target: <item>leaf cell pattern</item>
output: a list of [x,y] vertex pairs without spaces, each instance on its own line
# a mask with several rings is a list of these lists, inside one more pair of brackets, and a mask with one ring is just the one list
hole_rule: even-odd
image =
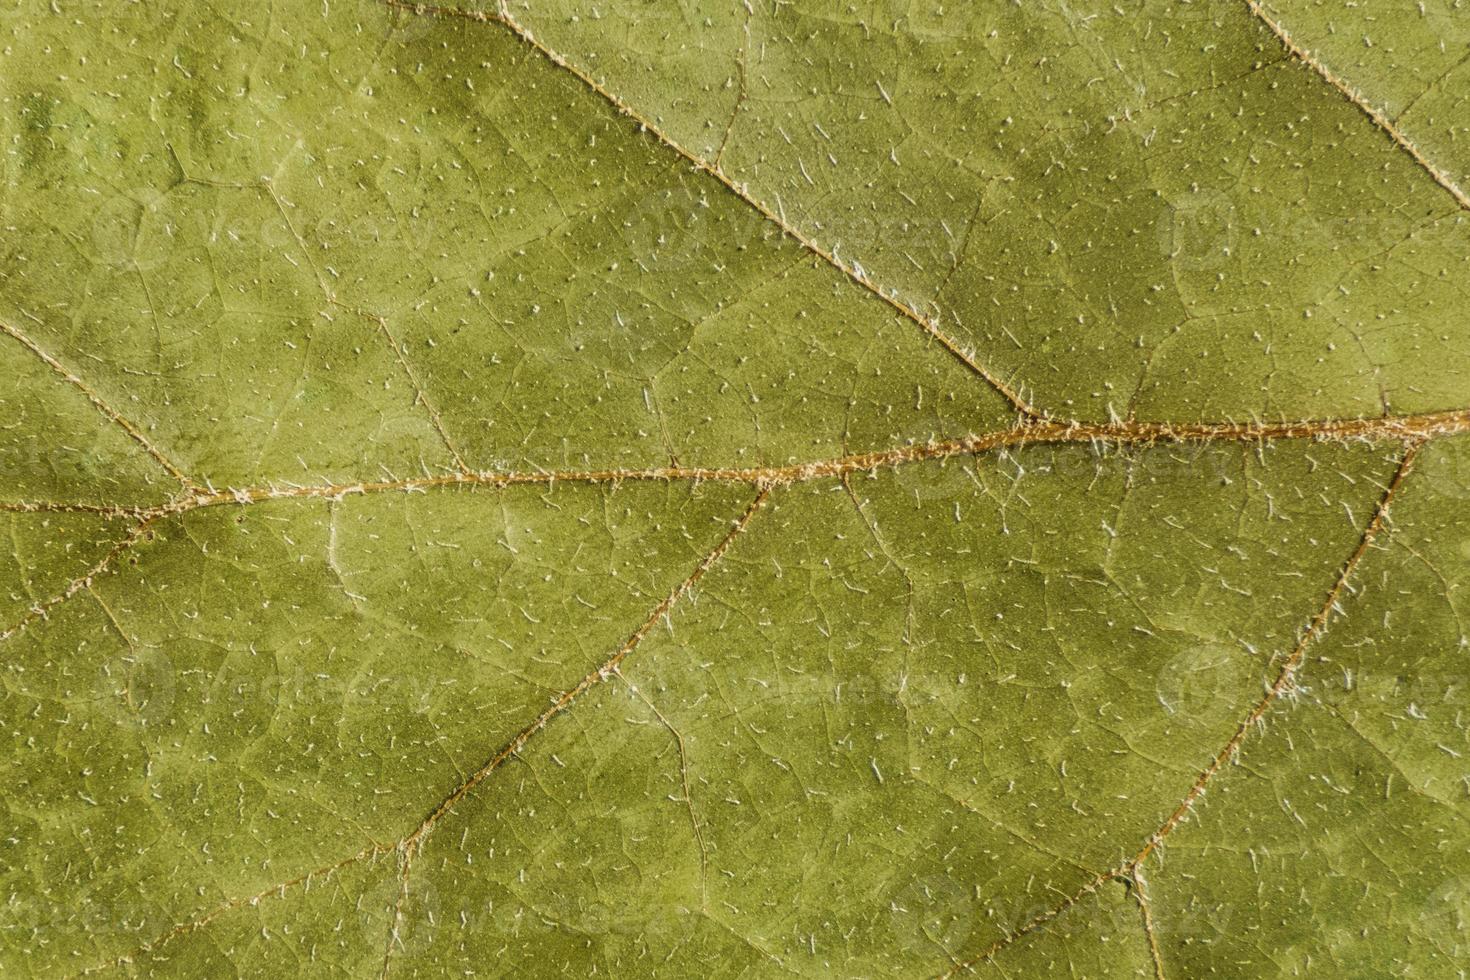
[[1470,275],[1465,118],[1470,18],[1458,3],[1176,3],[646,2],[607,8],[574,0],[429,6],[379,0],[234,9],[95,1],[0,8],[4,244],[0,244],[0,510],[12,556],[0,569],[0,631],[11,776],[4,807],[0,965],[24,975],[796,975],[929,976],[1449,975],[1470,957],[1464,575],[1470,555]]

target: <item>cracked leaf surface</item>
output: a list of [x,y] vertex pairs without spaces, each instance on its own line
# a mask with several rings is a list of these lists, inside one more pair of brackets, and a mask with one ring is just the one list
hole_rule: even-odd
[[1451,975],[1470,954],[1464,598],[1470,482],[1470,210],[1461,202],[1464,11],[1430,3],[1387,43],[1349,52],[1349,32],[1381,37],[1382,4],[795,3],[531,1],[450,9],[355,0],[324,5],[13,3],[0,8],[0,530],[0,701],[10,776],[0,814],[0,971],[39,976],[938,976]]

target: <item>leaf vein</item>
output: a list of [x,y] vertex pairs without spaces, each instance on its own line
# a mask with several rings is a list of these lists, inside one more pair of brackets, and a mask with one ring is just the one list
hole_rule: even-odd
[[762,508],[771,493],[771,485],[762,485],[754,498],[710,553],[703,558],[691,573],[670,592],[608,660],[563,693],[470,776],[462,782],[435,807],[414,831],[399,842],[401,886],[385,951],[382,977],[387,978],[404,902],[408,895],[413,863],[437,823],[506,762],[515,755],[554,718],[565,711],[588,690],[619,674],[619,667],[652,630],[725,554]]
[[[201,929],[227,913],[258,902],[354,864],[392,852],[398,854],[400,889],[393,913],[383,970],[385,976],[409,886],[412,861],[437,823],[477,787],[518,752],[557,715],[567,710],[582,694],[613,676],[620,676],[619,667],[661,619],[723,558],[739,535],[745,531],[766,502],[774,486],[762,485],[753,499],[711,551],[701,559],[693,571],[672,590],[607,661],[562,694],[470,776],[459,783],[410,833],[389,846],[373,842],[354,854],[241,898],[229,899],[203,915],[177,925],[152,940],[104,964],[84,969],[82,976],[125,964],[181,936]],[[84,581],[76,590],[86,587]]]
[[1038,915],[1015,931],[1002,937],[981,953],[938,976],[948,978],[990,960],[1002,950],[1040,929],[1110,880],[1135,880],[1139,869],[1172,831],[1187,819],[1209,784],[1235,755],[1254,726],[1258,725],[1276,702],[1293,688],[1297,673],[1311,644],[1325,632],[1334,614],[1341,612],[1339,601],[1355,571],[1382,531],[1387,521],[1391,504],[1408,475],[1426,439],[1411,439],[1405,442],[1405,450],[1356,546],[1341,568],[1323,603],[1302,632],[1292,652],[1283,662],[1275,680],[1238,725],[1230,737],[1200,773],[1186,795],[1159,827],[1146,840],[1141,850],[1125,863],[1094,878],[1054,907]]
[[927,333],[931,338],[1004,397],[1024,419],[1042,419],[1050,416],[1033,407],[1018,390],[986,367],[930,318],[892,292],[884,289],[858,268],[851,267],[783,218],[765,202],[751,194],[746,187],[730,179],[716,162],[712,163],[684,147],[650,119],[642,115],[598,82],[587,72],[541,42],[531,31],[510,15],[503,5],[495,12],[411,3],[400,0],[384,0],[385,6],[419,16],[434,16],[501,25],[554,65],[568,72],[621,113],[639,124],[640,128],[694,167],[717,181],[727,190],[775,226],[786,236]]
[[187,489],[195,489],[195,485],[184,472],[153,444],[143,433],[140,428],[114,409],[89,385],[23,332],[7,323],[0,320],[0,329],[30,351],[64,380],[79,390],[100,413],[118,426],[156,462]]
[[151,514],[142,517],[134,527],[83,574],[71,580],[61,591],[47,599],[34,605],[13,625],[0,632],[0,644],[20,634],[34,622],[48,618],[53,610],[84,590],[88,590],[96,577],[106,572],[115,560],[147,536],[153,523],[159,519],[159,514]]
[[[539,485],[550,488],[559,483],[617,486],[625,482],[713,482],[782,485],[868,472],[884,468],[1038,445],[1137,446],[1266,442],[1279,439],[1371,442],[1421,440],[1470,432],[1470,409],[1383,417],[1278,422],[1177,424],[1148,422],[1087,423],[1044,421],[948,439],[784,465],[741,467],[664,466],[640,469],[481,471],[412,478],[315,485],[262,485],[201,492],[150,508],[113,508],[109,513],[156,517],[182,514],[204,507],[253,504],[286,499],[330,499],[386,492],[418,492],[457,487],[502,489],[514,486]],[[84,508],[101,510],[95,505],[32,503],[0,505],[0,509],[30,512]]]
[[1139,907],[1142,926],[1151,957],[1155,980],[1167,980],[1153,916],[1151,902],[1147,889],[1147,884],[1141,868],[1135,868],[1132,875],[1132,892]]
[[1406,153],[1438,184],[1451,195],[1461,209],[1470,211],[1470,196],[1446,173],[1433,164],[1422,152],[1386,115],[1364,97],[1360,91],[1338,76],[1322,61],[1311,52],[1298,44],[1284,26],[1270,17],[1259,0],[1245,0],[1250,12],[1269,29],[1291,55],[1307,66],[1355,106],[1400,148]]
[[468,474],[472,471],[461,453],[446,431],[440,414],[428,395],[410,362],[403,347],[392,331],[385,316],[354,307],[346,306],[333,299],[332,304],[362,318],[375,323],[392,350],[401,369],[414,390],[416,403],[422,405],[433,427],[461,473]]

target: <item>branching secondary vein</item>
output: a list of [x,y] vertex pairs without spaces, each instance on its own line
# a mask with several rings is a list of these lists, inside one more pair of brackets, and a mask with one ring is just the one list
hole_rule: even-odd
[[1155,980],[1166,980],[1164,964],[1153,915],[1151,901],[1146,880],[1140,868],[1135,868],[1132,878],[1132,892],[1139,907],[1142,926],[1150,953],[1154,971]]
[[247,906],[252,906],[273,896],[282,895],[289,889],[309,884],[313,880],[326,877],[348,866],[389,853],[393,847],[371,844],[358,852],[332,864],[317,868],[286,881],[280,882],[249,896],[228,900],[200,917],[177,925],[152,940],[105,964],[92,966],[82,971],[81,975],[91,975],[131,963],[180,936],[202,929],[225,914]]
[[1298,44],[1284,27],[1267,14],[1260,0],[1244,0],[1251,13],[1267,27],[1290,53],[1317,74],[1361,111],[1401,149],[1407,153],[1432,179],[1451,195],[1462,209],[1470,210],[1470,195],[1456,184],[1452,178],[1426,158],[1417,146],[1386,116],[1353,87],[1334,73],[1315,55]]
[[70,582],[59,593],[33,606],[13,625],[0,632],[0,644],[21,633],[34,622],[46,618],[54,609],[81,592],[88,589],[96,578],[108,570],[118,557],[130,550],[136,544],[148,536],[152,524],[157,520],[157,516],[145,516],[97,562],[81,575]]
[[555,717],[565,711],[588,690],[618,674],[620,666],[649,633],[725,554],[762,508],[771,491],[771,486],[762,486],[749,505],[711,552],[703,558],[691,573],[671,591],[608,660],[565,692],[436,806],[417,828],[399,843],[401,867],[401,887],[394,911],[390,934],[384,956],[382,975],[387,977],[404,903],[408,895],[412,865],[437,823],[506,762],[516,754]]
[[80,390],[99,412],[119,427],[157,463],[187,488],[192,489],[194,485],[181,469],[158,449],[142,432],[140,428],[131,422],[114,409],[94,390],[52,355],[15,327],[0,321],[0,332],[4,332],[30,351],[68,383]]
[[444,427],[440,413],[430,400],[423,385],[408,359],[404,348],[392,331],[386,317],[368,311],[345,305],[335,300],[329,300],[333,305],[375,324],[393,352],[396,360],[415,393],[415,401],[423,407],[433,427],[461,473],[470,474],[472,470]]
[[494,12],[404,2],[400,0],[384,0],[385,6],[423,16],[449,17],[503,26],[553,64],[571,74],[624,115],[636,121],[642,129],[697,169],[711,177],[791,239],[922,330],[1004,397],[1024,419],[1042,419],[1044,414],[1033,407],[1016,388],[989,370],[933,320],[873,281],[859,268],[851,267],[780,216],[775,209],[752,195],[745,186],[730,179],[716,162],[708,161],[684,147],[653,121],[640,114],[623,100],[609,91],[588,73],[545,45],[503,7]]
[[1041,929],[1111,880],[1135,880],[1138,870],[1176,828],[1187,819],[1212,780],[1227,766],[1251,731],[1279,699],[1294,687],[1296,676],[1309,647],[1325,632],[1333,616],[1340,611],[1339,603],[1361,561],[1384,530],[1392,503],[1413,467],[1424,439],[1407,440],[1401,460],[1353,551],[1342,566],[1320,607],[1302,632],[1294,649],[1282,662],[1277,677],[1197,777],[1188,792],[1155,832],[1149,835],[1140,851],[1125,863],[1090,880],[1076,892],[956,968],[944,971],[939,977],[946,979],[990,960],[1002,950]]
[[[1047,421],[942,441],[785,466],[734,468],[668,467],[634,470],[553,471],[453,473],[442,476],[345,484],[264,486],[195,493],[153,508],[108,508],[71,504],[0,504],[0,511],[44,512],[82,509],[111,516],[130,517],[146,524],[209,507],[246,506],[282,500],[336,500],[355,495],[424,492],[457,487],[503,489],[518,486],[554,487],[557,483],[609,485],[640,481],[734,482],[769,487],[872,472],[891,467],[1037,445],[1070,445],[1107,446],[1269,441],[1276,439],[1359,440],[1419,443],[1435,437],[1470,432],[1470,409],[1452,412],[1365,419],[1274,423],[1173,425],[1165,423],[1066,424]],[[10,638],[44,613],[33,610],[19,624],[0,633],[0,641]],[[75,588],[38,606],[43,612],[72,596]],[[109,560],[141,539],[136,535],[125,541]]]
[[151,941],[107,963],[82,971],[86,975],[129,963],[180,936],[197,931],[227,913],[284,892],[357,863],[395,852],[399,859],[398,875],[400,886],[390,922],[390,932],[385,949],[382,974],[387,975],[411,881],[412,864],[437,824],[506,762],[519,753],[526,744],[587,691],[618,675],[621,665],[655,627],[725,555],[762,509],[773,488],[763,484],[744,511],[732,522],[729,530],[685,579],[675,586],[609,659],[562,694],[473,773],[441,800],[411,832],[391,845],[373,843],[340,860],[267,888],[247,897],[228,900],[198,918],[178,924]]

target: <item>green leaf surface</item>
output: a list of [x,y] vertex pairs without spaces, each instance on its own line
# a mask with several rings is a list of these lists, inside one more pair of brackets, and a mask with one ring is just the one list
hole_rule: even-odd
[[1388,976],[1457,977],[1470,961],[1470,607],[1470,11],[1456,0],[930,3],[520,0],[441,9],[380,1],[241,5],[0,2],[0,530],[0,707],[9,753],[0,824],[0,972],[22,976]]

